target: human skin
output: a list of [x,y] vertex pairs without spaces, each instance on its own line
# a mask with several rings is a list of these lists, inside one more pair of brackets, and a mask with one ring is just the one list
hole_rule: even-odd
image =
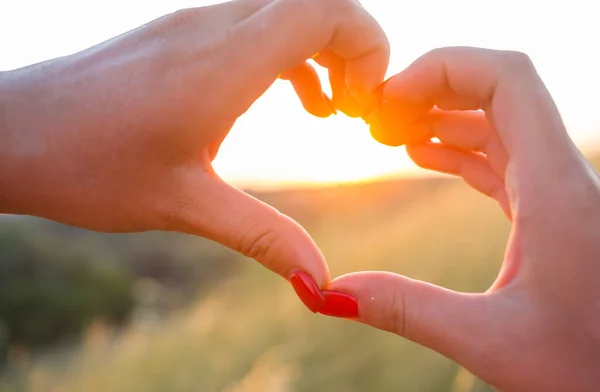
[[[266,267],[288,280],[295,271],[305,271],[323,288],[331,280],[322,253],[302,227],[273,208],[228,185],[213,171],[212,162],[233,124],[278,78],[290,80],[306,111],[321,118],[333,114],[334,107],[355,118],[368,106],[372,90],[383,81],[389,61],[389,43],[380,26],[356,0],[237,0],[211,6],[181,10],[76,54],[0,74],[0,213],[32,215],[96,231],[119,233],[158,230],[185,232],[211,239],[257,260]],[[306,60],[312,59],[329,69],[333,103],[323,94],[318,75]]]
[[[333,280],[329,289],[351,293],[358,299],[358,315],[354,320],[394,333],[437,351],[454,360],[499,390],[509,392],[564,391],[596,391],[600,382],[600,182],[597,174],[570,139],[555,104],[529,58],[522,53],[462,47],[436,49],[421,57],[385,84],[381,107],[373,118],[371,132],[376,139],[388,145],[406,145],[407,153],[421,167],[462,177],[472,187],[496,199],[513,224],[502,269],[493,285],[485,293],[473,294],[461,293],[388,272],[362,272],[346,275]],[[429,142],[435,136],[440,142]]]
[[[591,391],[599,381],[600,348],[600,186],[597,176],[569,139],[554,103],[526,55],[469,48],[448,48],[430,52],[384,85],[382,106],[370,118],[373,137],[389,145],[405,144],[412,159],[425,168],[461,175],[473,187],[495,198],[514,224],[504,266],[491,290],[481,294],[458,293],[391,273],[363,272],[340,277],[328,285],[330,275],[321,253],[306,232],[292,220],[220,180],[210,165],[229,129],[278,76],[291,81],[307,112],[325,118],[333,111],[312,68],[305,61],[318,53],[314,60],[330,69],[334,107],[355,118],[367,113],[374,104],[371,93],[384,78],[390,51],[383,31],[355,0],[239,0],[217,5],[179,11],[82,52],[0,75],[0,212],[33,215],[97,231],[118,232],[165,230],[185,232],[211,239],[253,258],[288,280],[292,275],[309,287],[303,295],[314,295],[309,279],[328,296],[337,291],[352,294],[359,300],[356,320],[403,336],[448,356],[503,391]],[[347,315],[328,305],[326,314],[347,316],[355,309],[346,304]],[[310,301],[312,311],[323,310],[325,302]],[[441,145],[426,143],[434,135],[442,141]]]

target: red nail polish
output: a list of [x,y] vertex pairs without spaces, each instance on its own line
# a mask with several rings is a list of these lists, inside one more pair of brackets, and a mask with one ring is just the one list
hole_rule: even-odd
[[290,277],[290,281],[297,295],[309,310],[315,313],[321,309],[325,303],[325,298],[315,281],[306,273],[302,271],[297,271]]
[[321,314],[335,317],[346,318],[358,318],[358,300],[353,296],[346,293],[334,291],[323,290],[322,292],[326,300],[325,303],[319,311]]

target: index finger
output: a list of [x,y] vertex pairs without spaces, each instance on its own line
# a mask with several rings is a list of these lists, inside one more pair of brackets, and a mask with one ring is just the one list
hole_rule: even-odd
[[346,80],[349,89],[366,97],[383,81],[387,69],[390,53],[388,40],[381,27],[371,15],[356,0],[278,0],[270,3],[244,20],[229,32],[225,43],[229,52],[225,66],[238,65],[235,74],[228,75],[229,85],[240,90],[240,104],[248,106],[263,93],[279,74],[295,67],[320,52],[329,50],[344,61]]
[[[431,51],[418,59],[405,70],[390,79],[383,90],[382,112],[406,112],[399,122],[410,128],[408,122],[415,122],[422,118],[435,106],[444,110],[484,110],[489,121],[500,137],[512,159],[529,161],[544,165],[550,161],[555,161],[557,153],[564,152],[572,148],[562,120],[552,98],[528,57],[518,52],[462,47],[451,47]],[[382,135],[393,138],[389,133],[400,133],[403,129],[379,129]]]
[[352,1],[347,4],[348,8],[347,15],[336,14],[340,16],[335,33],[329,45],[328,49],[344,60],[346,85],[352,94],[366,107],[370,107],[375,104],[373,95],[374,91],[383,80],[387,71],[390,55],[390,46],[386,35],[376,20],[363,7],[358,1]]

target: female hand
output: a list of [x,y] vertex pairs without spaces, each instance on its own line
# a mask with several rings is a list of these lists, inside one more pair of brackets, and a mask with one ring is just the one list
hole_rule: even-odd
[[0,212],[33,215],[89,229],[110,232],[134,232],[150,230],[180,231],[209,238],[255,259],[268,268],[288,279],[295,269],[306,271],[323,287],[329,280],[329,271],[317,247],[301,227],[272,208],[225,184],[213,171],[211,163],[233,124],[279,76],[291,81],[306,110],[324,118],[333,112],[331,102],[323,93],[316,73],[306,60],[316,56],[315,61],[329,68],[334,105],[356,118],[362,113],[356,110],[366,104],[371,91],[384,79],[390,51],[386,36],[373,18],[355,0],[236,0],[216,5],[179,11],[79,53],[0,75]]
[[[514,224],[503,266],[495,283],[487,292],[479,294],[460,293],[391,273],[369,272],[350,274],[334,280],[329,288],[354,294],[358,300],[358,321],[395,333],[435,350],[458,362],[477,376],[503,391],[595,391],[600,383],[600,183],[598,176],[571,141],[551,97],[529,59],[521,53],[456,47],[439,49],[426,54],[385,84],[382,103],[371,128],[374,138],[389,145],[409,144],[406,149],[414,161],[422,167],[460,176],[474,188],[496,199]],[[427,142],[436,136],[441,143]]]

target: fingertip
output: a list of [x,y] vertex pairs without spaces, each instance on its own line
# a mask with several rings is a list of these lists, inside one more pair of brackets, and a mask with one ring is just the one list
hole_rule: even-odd
[[311,312],[315,313],[321,309],[325,304],[326,299],[315,279],[308,273],[302,270],[298,270],[293,272],[289,280],[296,294],[304,304]]
[[324,290],[322,294],[325,300],[318,312],[321,314],[334,317],[352,319],[356,319],[359,317],[358,300],[354,295],[345,292],[330,290]]
[[420,143],[410,144],[406,145],[406,151],[408,156],[416,163],[421,162],[423,158],[431,149],[431,143],[426,142],[424,143]]
[[340,92],[340,91],[334,93],[332,101],[332,105],[343,113],[347,116],[353,118],[357,118],[361,117],[362,109],[359,103],[355,100],[347,89],[345,89]]
[[321,92],[321,100],[315,100],[312,102],[305,100],[302,101],[304,107],[306,111],[315,116],[321,118],[327,118],[331,116],[337,114],[337,110],[332,101],[324,92]]
[[[297,271],[304,271],[312,277],[319,287],[325,288],[330,280],[330,273],[324,256],[310,234],[295,220],[262,201],[226,183],[218,177],[210,176],[200,178],[193,176],[186,180],[184,197],[186,208],[182,210],[179,206],[169,208],[167,212],[171,221],[173,214],[177,216],[177,230],[203,237],[217,242],[256,261],[287,280]],[[197,197],[200,191],[203,197]]]
[[377,281],[392,279],[399,276],[390,272],[380,271],[364,271],[360,272],[354,272],[339,276],[331,281],[328,287],[329,290],[337,290],[352,293],[359,297],[365,294],[369,294],[372,290],[377,289]]
[[357,298],[359,305],[359,314],[364,315],[364,319],[368,321],[370,319],[369,315],[372,308],[377,306],[377,302],[381,297],[381,287],[385,287],[389,284],[390,280],[396,279],[398,275],[388,272],[373,271],[371,272],[355,272],[340,276],[333,280],[328,286],[328,290],[345,292],[353,295]]
[[328,290],[337,291],[352,294],[356,299],[358,304],[356,321],[390,332],[397,333],[396,325],[389,321],[394,318],[390,311],[395,312],[399,310],[390,305],[390,299],[394,295],[392,288],[396,287],[398,279],[409,279],[389,272],[377,271],[371,272],[359,272],[347,274],[334,279],[329,285]]
[[395,132],[389,132],[389,130],[384,127],[381,120],[381,116],[379,112],[374,112],[369,115],[368,120],[369,127],[370,133],[372,138],[378,142],[384,145],[392,147],[398,147],[404,144],[403,138]]
[[402,91],[403,89],[401,85],[403,73],[397,73],[386,80],[379,88],[378,92],[382,99],[394,99],[398,95],[398,90]]
[[364,112],[370,113],[379,109],[383,101],[383,90],[387,82],[388,81],[383,81],[375,86],[367,88],[350,84],[348,85],[348,89],[353,98],[362,106]]
[[280,80],[289,80],[304,109],[309,113],[320,118],[326,118],[337,112],[330,98],[323,92],[319,77],[311,64],[304,62],[304,63],[279,75]]
[[377,110],[372,113],[370,120],[370,131],[373,138],[384,145],[393,146],[398,146],[422,143],[430,140],[433,135],[431,125],[422,121],[425,115],[429,112],[430,108],[429,104],[410,104],[397,100],[384,100],[379,106]]
[[319,288],[323,289],[327,287],[331,280],[330,272],[325,258],[317,245],[309,234],[298,224],[293,220],[294,232],[281,242],[283,246],[279,255],[280,274],[288,279],[300,271],[314,281]]
[[371,50],[369,54],[347,62],[346,71],[345,82],[355,99],[366,107],[373,106],[375,97],[373,93],[379,88],[384,81],[388,67],[390,55],[389,45],[386,39],[385,44],[381,44],[377,47]]

